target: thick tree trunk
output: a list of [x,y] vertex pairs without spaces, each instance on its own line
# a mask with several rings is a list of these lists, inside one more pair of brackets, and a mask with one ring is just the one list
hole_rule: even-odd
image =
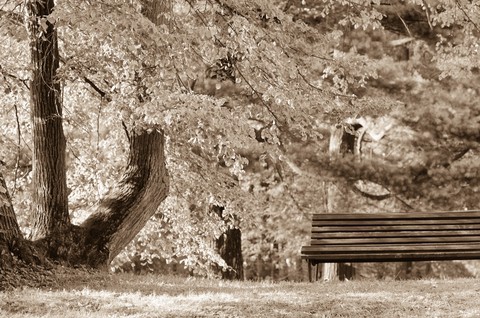
[[[329,154],[332,161],[337,157],[341,155],[341,150],[343,139],[344,133],[344,129],[342,125],[337,125],[333,128],[332,128],[329,145]],[[326,188],[326,194],[325,198],[326,202],[325,206],[326,208],[326,213],[333,213],[338,208],[339,198],[340,194],[335,183],[331,182],[326,182],[325,186]],[[330,281],[338,279],[338,264],[334,263],[324,263],[322,269],[322,280],[326,281]]]
[[56,76],[59,65],[59,55],[56,29],[49,16],[53,11],[55,5],[53,0],[30,0],[28,4],[29,15],[28,22],[28,27],[30,34],[31,62],[32,69],[31,90],[31,111],[33,134],[33,203],[34,223],[32,231],[32,239],[37,240],[57,236],[67,230],[70,225],[67,196],[65,158],[65,151],[66,143],[63,131],[62,120],[61,86]]
[[[157,210],[162,201],[167,197],[169,188],[164,149],[165,139],[163,132],[159,129],[149,131],[133,128],[128,132],[130,144],[130,151],[127,168],[120,182],[102,201],[97,211],[88,218],[80,227],[73,236],[79,238],[70,261],[76,263],[82,263],[95,267],[106,267],[138,233]],[[166,24],[168,28],[170,23],[166,15],[172,11],[172,0],[142,0],[143,14],[156,25]],[[149,98],[145,87],[139,85],[139,102]]]
[[[61,87],[55,76],[59,65],[59,55],[56,29],[49,17],[54,8],[54,0],[48,0],[38,1],[32,0],[27,2],[28,16],[27,23],[30,36],[31,66],[32,73],[30,88],[31,92],[30,101],[33,136],[33,219],[32,238],[47,243],[42,245],[41,254],[46,254],[42,248],[50,245],[50,238],[55,237],[59,238],[70,226],[66,190],[65,151],[65,138],[63,133],[62,122]],[[33,262],[37,263],[39,254],[33,246],[24,240],[20,231],[3,177],[1,176],[0,225],[0,247],[1,253],[0,266],[6,266],[11,265],[11,253],[15,254],[28,263]],[[49,248],[47,254],[51,255],[51,251],[57,248]]]
[[0,172],[0,268],[5,267],[12,267],[12,258],[11,254],[12,248],[11,243],[17,240],[22,239],[22,235],[11,203],[11,199],[8,191],[2,174]]
[[217,250],[222,258],[231,269],[226,271],[222,271],[222,279],[235,280],[243,280],[244,278],[243,260],[241,242],[241,230],[237,228],[229,228],[216,240],[216,244]]
[[[223,279],[234,280],[244,280],[244,275],[243,260],[241,238],[241,230],[238,228],[230,225],[227,229],[215,242],[217,251],[225,262],[231,269],[224,271],[221,274]],[[225,208],[218,206],[214,206],[212,210],[224,220],[225,220],[223,213]]]
[[[163,133],[159,130],[147,131],[143,129],[136,130],[132,129],[130,133],[130,152],[125,173],[115,188],[103,199],[98,208],[80,227],[71,226],[61,234],[50,237],[47,244],[30,244],[22,239],[21,233],[11,204],[0,205],[0,267],[7,266],[11,263],[10,253],[12,252],[28,263],[42,263],[44,250],[48,250],[47,256],[56,260],[65,261],[71,265],[82,264],[97,268],[106,268],[111,261],[133,238],[144,226],[168,194],[168,175],[165,164],[164,144],[165,140]],[[0,202],[11,202],[7,191],[0,191]],[[0,184],[2,189],[6,188],[2,180]]]
[[22,238],[22,235],[14,211],[9,193],[3,176],[0,172],[0,238],[4,239],[9,241],[13,239]]
[[[10,253],[25,254],[24,258],[28,263],[44,256],[71,264],[85,264],[94,267],[106,267],[110,262],[133,238],[144,226],[168,194],[168,175],[166,170],[164,149],[165,139],[163,132],[159,129],[132,128],[129,132],[130,150],[126,171],[116,187],[106,196],[97,209],[80,227],[71,225],[69,218],[66,185],[65,151],[66,143],[62,125],[61,87],[56,77],[59,61],[57,38],[55,27],[48,15],[54,10],[54,0],[30,0],[28,4],[32,72],[31,93],[31,109],[33,133],[33,172],[34,226],[32,233],[34,244],[23,239],[11,204],[0,204],[0,250],[6,258],[0,258],[0,266],[7,264]],[[11,202],[4,182],[1,178],[0,189],[0,202]]]
[[[346,132],[343,125],[339,124],[332,128],[329,143],[329,152],[330,160],[334,160],[348,152],[354,153],[353,144],[355,136],[352,135]],[[354,270],[353,264],[347,264],[325,263],[322,270],[322,279],[325,281],[351,279],[355,271]],[[327,213],[342,212],[345,207],[345,199],[338,187],[334,182],[325,182],[326,191],[325,198],[326,202],[325,207]]]
[[169,187],[167,170],[165,164],[164,144],[165,140],[163,132],[159,130],[148,131],[132,129],[129,134],[130,140],[130,153],[126,170],[122,178],[115,188],[102,201],[97,211],[90,216],[81,226],[81,232],[85,240],[80,248],[84,252],[77,255],[81,257],[77,261],[96,267],[106,266],[134,237],[145,225],[158,208],[167,195]]
[[29,242],[24,239],[19,227],[14,211],[11,200],[3,175],[0,172],[0,269],[11,268],[13,267],[14,261],[12,255],[14,255],[27,264],[37,264],[44,263],[44,259]]
[[169,30],[171,26],[171,17],[167,16],[172,12],[173,4],[172,0],[142,0],[141,2],[143,6],[142,10],[142,14],[146,17],[153,23],[158,26],[162,25],[166,25]]

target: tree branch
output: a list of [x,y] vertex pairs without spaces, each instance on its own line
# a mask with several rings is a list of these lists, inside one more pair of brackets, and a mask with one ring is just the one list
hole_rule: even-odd
[[84,263],[85,262],[92,266],[97,267],[102,264],[107,265],[134,237],[145,225],[148,220],[154,215],[162,201],[166,198],[169,188],[168,174],[166,170],[164,148],[165,140],[163,132],[159,130],[149,131],[134,127],[130,132],[131,143],[129,157],[126,169],[121,179],[117,184],[106,196],[101,202],[98,208],[81,226],[86,232]]
[[457,6],[463,13],[470,23],[472,23],[477,30],[480,31],[480,29],[478,25],[472,20],[465,10],[460,4],[459,0],[455,0],[455,2]]

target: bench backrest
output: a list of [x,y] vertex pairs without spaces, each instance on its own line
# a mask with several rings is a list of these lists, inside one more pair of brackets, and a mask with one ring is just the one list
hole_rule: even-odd
[[302,258],[308,259],[313,262],[361,262],[433,260],[480,259],[480,211],[463,212],[407,213],[375,213],[371,214],[349,213],[314,214],[312,224],[311,245],[302,247]]
[[401,213],[377,213],[373,214],[361,213],[348,213],[314,214],[312,221],[312,228],[311,245],[346,244],[350,245],[355,244],[408,243],[435,243],[458,242],[480,242],[480,210],[470,212]]

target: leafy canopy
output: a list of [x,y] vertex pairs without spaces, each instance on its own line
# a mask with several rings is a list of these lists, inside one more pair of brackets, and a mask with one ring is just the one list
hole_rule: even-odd
[[[165,256],[182,255],[188,265],[202,263],[205,259],[219,262],[208,240],[219,235],[227,224],[211,212],[211,205],[223,205],[234,223],[233,214],[241,217],[241,223],[251,241],[257,240],[259,230],[272,236],[266,240],[285,242],[293,255],[300,244],[287,238],[305,233],[304,214],[317,211],[323,203],[322,181],[342,180],[346,186],[359,179],[376,182],[421,208],[475,208],[477,203],[472,199],[479,188],[479,160],[454,160],[459,152],[474,158],[478,152],[479,119],[478,90],[480,9],[475,2],[438,0],[434,1],[315,1],[174,1],[171,12],[161,12],[167,24],[155,25],[142,13],[149,1],[102,0],[93,2],[58,1],[53,15],[44,18],[57,23],[62,61],[57,79],[62,83],[69,166],[70,209],[78,222],[86,217],[90,209],[111,187],[121,172],[127,146],[123,125],[133,125],[145,129],[163,129],[168,137],[167,157],[171,181],[171,192],[155,219],[137,239],[137,248],[149,247]],[[31,200],[29,193],[31,162],[28,105],[29,56],[27,33],[19,25],[23,2],[8,0],[2,9],[0,27],[0,77],[3,131],[0,141],[17,211],[28,211]],[[331,162],[327,154],[330,126],[347,118],[384,116],[394,117],[396,125],[413,131],[411,138],[390,139],[390,148],[402,143],[404,151],[414,154],[415,160],[407,161],[395,156],[376,156],[359,161],[350,156]],[[411,54],[406,62],[395,57],[396,43],[409,43]],[[406,19],[412,11],[426,23],[418,28]],[[21,224],[29,225],[28,213],[20,213]],[[248,251],[253,255],[258,255],[258,245]]]

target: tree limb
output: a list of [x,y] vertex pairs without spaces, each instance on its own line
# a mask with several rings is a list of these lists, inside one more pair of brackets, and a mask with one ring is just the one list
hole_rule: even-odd
[[91,266],[98,267],[102,264],[106,266],[134,237],[145,225],[148,220],[154,215],[162,201],[166,198],[169,188],[168,174],[165,164],[164,144],[165,140],[163,132],[159,130],[146,131],[140,128],[132,128],[130,132],[130,152],[126,169],[121,179],[117,184],[106,196],[101,202],[97,210],[81,225],[86,234],[84,258],[83,262],[87,262]]
[[98,87],[95,83],[85,76],[84,77],[84,81],[88,84],[103,98],[106,96],[106,93]]
[[366,198],[371,199],[377,201],[381,201],[389,198],[392,197],[392,194],[390,193],[380,195],[376,195],[365,192],[359,189],[356,185],[352,185],[352,187],[351,187],[354,192]]

